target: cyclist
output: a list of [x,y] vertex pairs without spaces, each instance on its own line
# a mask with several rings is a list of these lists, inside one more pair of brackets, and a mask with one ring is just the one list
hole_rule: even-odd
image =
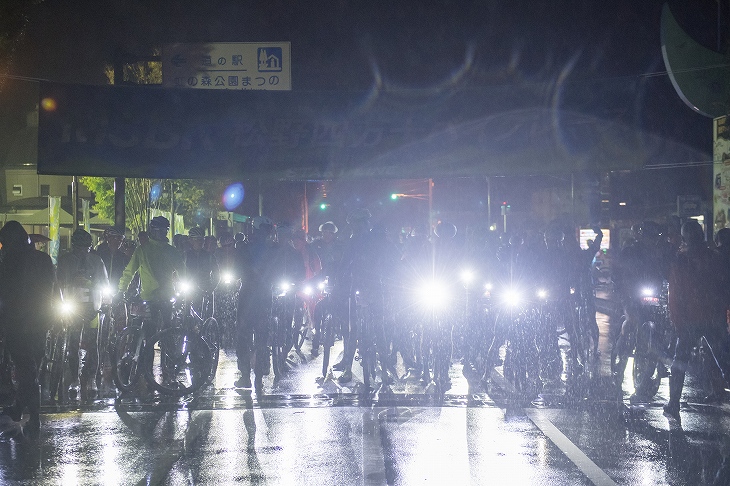
[[34,249],[24,228],[16,221],[8,221],[0,230],[0,330],[4,335],[6,349],[14,363],[17,388],[14,404],[2,412],[16,421],[20,421],[26,406],[30,415],[23,432],[33,435],[40,430],[40,409],[41,397],[38,378],[38,370],[44,351],[45,338],[51,319],[51,306],[55,279],[53,263],[48,255]]
[[237,337],[236,344],[237,362],[241,377],[234,382],[234,386],[240,388],[251,388],[251,372],[253,367],[255,389],[259,392],[263,390],[263,376],[268,375],[270,370],[270,352],[268,346],[269,335],[268,320],[271,303],[271,287],[272,283],[268,277],[268,267],[275,259],[278,248],[274,223],[270,218],[263,216],[253,218],[251,235],[247,243],[235,247],[240,255],[238,262],[238,273],[242,280],[242,287],[239,293],[237,313]]
[[74,307],[73,318],[69,325],[69,363],[73,380],[69,388],[69,396],[85,400],[96,392],[96,374],[98,366],[97,342],[99,322],[98,312],[101,307],[102,291],[109,284],[106,268],[101,258],[95,253],[91,252],[92,236],[83,229],[77,229],[71,236],[72,251],[60,256],[58,260],[57,275],[58,284],[65,301],[72,303]]
[[189,297],[195,308],[199,309],[201,304],[204,292],[213,292],[219,283],[220,277],[220,273],[218,264],[215,256],[212,252],[205,250],[205,230],[199,227],[193,227],[188,231],[189,248],[184,252],[184,276],[194,288]]
[[[623,248],[619,254],[612,277],[614,284],[614,290],[623,305],[624,319],[620,331],[620,335],[625,335],[640,325],[643,320],[640,290],[645,287],[662,288],[663,284],[667,277],[664,270],[666,266],[663,260],[664,252],[659,250],[661,243],[661,235],[659,225],[653,221],[645,221],[639,225],[633,226],[634,241]],[[642,390],[638,390],[633,397],[634,400],[646,400],[652,398],[642,396]],[[616,355],[624,355],[631,351],[626,349],[616,349]],[[628,343],[628,340],[618,339],[614,342]],[[659,370],[662,374],[666,371],[663,366],[659,366]],[[624,375],[619,370],[619,375]]]
[[[174,293],[173,277],[178,272],[182,272],[183,266],[181,254],[172,246],[168,244],[167,234],[170,226],[169,220],[162,216],[155,216],[148,225],[148,232],[149,240],[136,248],[120,280],[118,288],[120,292],[126,292],[136,273],[139,272],[140,287],[140,298],[149,303],[153,316],[161,315],[163,324],[170,324],[172,317],[172,306],[170,300]],[[149,332],[155,332],[158,330],[150,328]]]
[[[328,221],[319,226],[320,237],[316,239],[310,244],[320,259],[321,267],[319,276],[328,278],[330,284],[333,288],[337,285],[335,281],[339,271],[339,265],[341,264],[343,252],[343,245],[337,238],[338,228],[333,221]],[[319,305],[315,307],[315,316],[314,320],[315,332],[312,344],[312,354],[317,356],[321,343],[321,324],[324,312],[330,311],[336,322],[341,322],[345,302],[340,293],[332,296],[330,301],[334,308],[332,309],[324,309]]]
[[[669,380],[670,393],[668,402],[664,407],[665,415],[680,421],[680,401],[687,367],[692,349],[703,335],[713,351],[716,363],[726,380],[730,380],[730,357],[722,345],[727,331],[726,313],[729,307],[728,290],[730,282],[730,275],[721,255],[707,246],[701,225],[696,220],[689,220],[682,225],[681,232],[685,247],[677,255],[671,267],[669,281],[669,301],[671,321],[675,328],[677,335],[676,347]],[[720,387],[717,393],[723,393],[724,387]]]
[[220,247],[216,254],[216,259],[220,268],[221,282],[215,293],[215,307],[216,319],[221,326],[225,345],[232,343],[235,335],[236,307],[240,285],[240,275],[237,274],[239,253],[235,248],[235,241],[233,235],[225,231],[219,237],[219,241]]
[[126,255],[122,248],[122,246],[125,241],[124,231],[116,227],[112,227],[104,230],[104,241],[96,247],[96,253],[100,256],[105,265],[109,279],[111,285],[116,288],[124,270],[129,262],[130,257]]
[[[384,292],[383,277],[386,269],[384,263],[386,255],[390,253],[384,246],[387,240],[370,231],[370,222],[371,214],[365,207],[350,213],[347,218],[352,234],[346,245],[344,253],[340,279],[343,289],[347,290],[350,298],[354,299],[357,291],[368,306],[374,335],[368,338],[376,340],[381,362],[385,359],[384,312]],[[349,328],[343,329],[345,346],[343,360],[333,366],[333,370],[340,370],[344,372],[337,378],[340,383],[352,382],[352,366],[358,342],[362,338],[355,314],[355,305],[350,305]],[[384,365],[383,370],[388,368]]]

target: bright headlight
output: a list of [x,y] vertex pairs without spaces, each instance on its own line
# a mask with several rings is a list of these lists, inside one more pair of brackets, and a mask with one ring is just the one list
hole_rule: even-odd
[[503,295],[503,302],[507,305],[513,307],[520,305],[522,301],[522,297],[519,291],[515,289],[507,289]]
[[231,284],[235,279],[232,273],[228,272],[224,272],[221,276],[221,278],[224,284]]
[[469,270],[463,270],[460,275],[460,277],[463,283],[468,286],[469,285],[474,281],[475,275],[473,271]]
[[317,286],[320,291],[324,291],[326,287],[326,281],[321,281]]
[[286,295],[289,291],[292,285],[288,282],[285,281],[280,283],[278,287],[280,292],[280,295]]
[[655,294],[655,290],[651,287],[645,287],[641,289],[641,295],[644,297],[653,297]]
[[102,295],[106,297],[112,297],[115,295],[116,289],[113,287],[109,285],[102,287]]
[[60,305],[60,311],[62,315],[67,315],[71,314],[74,310],[74,306],[71,302],[67,301],[63,301]]
[[309,286],[306,286],[303,290],[304,294],[308,296],[310,296],[314,294],[314,290],[313,287]]
[[440,282],[436,281],[430,281],[423,283],[419,289],[419,296],[422,303],[432,307],[444,305],[449,299],[448,288]]
[[544,289],[539,289],[537,292],[537,294],[538,298],[542,299],[546,299],[548,295],[548,292]]
[[178,286],[179,288],[182,293],[189,293],[193,288],[192,282],[185,280],[179,282]]

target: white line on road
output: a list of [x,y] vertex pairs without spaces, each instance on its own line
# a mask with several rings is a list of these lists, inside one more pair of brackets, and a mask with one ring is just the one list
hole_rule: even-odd
[[[540,410],[534,409],[524,409],[527,416],[566,456],[570,461],[574,463],[585,476],[596,486],[618,486],[615,482],[568,438],[548,419],[544,415]],[[491,374],[492,379],[498,383],[502,388],[512,393],[516,392],[512,384],[505,379],[498,371],[494,370]]]
[[538,410],[533,409],[525,409],[527,415],[540,430],[571,460],[592,483],[597,486],[614,486],[617,484],[613,480],[570,440],[548,419]]

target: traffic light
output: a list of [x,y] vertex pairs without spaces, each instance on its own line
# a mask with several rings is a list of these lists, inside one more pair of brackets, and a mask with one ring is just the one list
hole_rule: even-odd
[[324,202],[319,205],[320,209],[324,211],[325,210],[329,207],[329,204]]
[[511,212],[511,205],[506,202],[503,202],[501,206],[501,215],[505,216]]
[[393,200],[397,200],[399,196],[397,193],[392,193],[390,196],[391,199]]

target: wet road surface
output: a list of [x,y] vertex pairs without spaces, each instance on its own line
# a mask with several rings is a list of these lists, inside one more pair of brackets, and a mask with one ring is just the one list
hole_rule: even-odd
[[[141,399],[108,399],[60,407],[44,406],[42,430],[38,438],[24,438],[15,424],[0,418],[0,484],[298,484],[512,484],[633,484],[730,484],[730,404],[699,404],[702,393],[690,374],[683,398],[681,426],[664,418],[661,407],[669,393],[665,382],[652,403],[635,405],[629,403],[630,383],[625,383],[623,395],[618,395],[608,384],[606,318],[601,319],[602,374],[587,399],[569,400],[557,390],[539,406],[513,397],[497,368],[489,389],[470,389],[457,362],[451,369],[453,385],[442,401],[435,399],[417,382],[401,382],[369,404],[360,398],[355,387],[342,386],[332,379],[317,383],[322,357],[312,358],[305,343],[303,356],[291,355],[292,371],[276,385],[269,376],[262,394],[232,387],[237,375],[234,355],[223,355],[215,384],[196,398],[175,399],[153,396]],[[339,341],[333,353],[335,361],[342,348]]]

